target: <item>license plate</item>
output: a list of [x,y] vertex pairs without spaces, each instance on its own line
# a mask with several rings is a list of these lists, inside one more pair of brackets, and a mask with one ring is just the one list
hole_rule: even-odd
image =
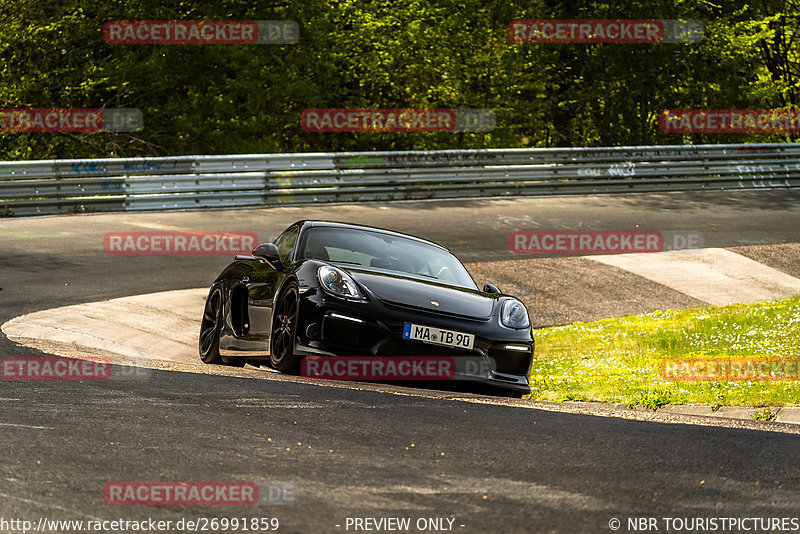
[[404,323],[403,338],[438,345],[470,350],[474,347],[474,335],[466,333],[448,330],[432,327],[408,323]]

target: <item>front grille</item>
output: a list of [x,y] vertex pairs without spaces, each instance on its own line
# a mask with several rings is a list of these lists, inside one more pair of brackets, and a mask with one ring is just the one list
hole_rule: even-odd
[[453,348],[400,339],[390,339],[379,347],[377,353],[378,356],[429,356],[433,357],[444,356],[459,356],[474,355],[474,351],[466,351]]
[[478,322],[486,322],[489,318],[480,318],[472,316],[453,313],[449,313],[433,310],[427,308],[412,306],[382,299],[380,299],[383,304],[390,308],[401,310],[414,312],[416,314],[422,313],[431,315],[431,316],[455,318]]
[[496,371],[500,373],[522,376],[526,376],[529,371],[533,353],[509,350],[498,347],[489,351],[489,356],[493,361]]
[[365,324],[329,316],[324,316],[322,324],[321,336],[323,340],[334,345],[338,345],[356,350],[368,350],[381,339],[382,333],[377,329]]

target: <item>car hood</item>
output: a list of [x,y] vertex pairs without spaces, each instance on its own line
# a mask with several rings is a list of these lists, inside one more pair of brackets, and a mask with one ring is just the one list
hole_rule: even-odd
[[387,303],[420,309],[438,313],[483,319],[487,319],[491,316],[495,299],[476,290],[449,286],[394,274],[376,272],[353,269],[346,269],[356,281],[367,288],[378,298]]

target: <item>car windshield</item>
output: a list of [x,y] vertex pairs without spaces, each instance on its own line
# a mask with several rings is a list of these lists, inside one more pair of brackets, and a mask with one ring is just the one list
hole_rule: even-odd
[[439,247],[408,238],[360,229],[320,227],[308,230],[302,257],[310,259],[316,259],[386,271],[430,279],[443,283],[473,289],[477,287],[467,271],[456,257],[447,251]]

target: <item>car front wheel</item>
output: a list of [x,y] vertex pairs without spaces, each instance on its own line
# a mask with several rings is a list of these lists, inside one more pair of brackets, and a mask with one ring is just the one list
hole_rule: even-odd
[[300,358],[293,353],[294,348],[299,307],[299,294],[296,284],[291,284],[283,293],[274,309],[272,323],[270,353],[271,365],[279,371],[287,373],[296,372],[299,367]]
[[210,292],[205,304],[201,326],[199,340],[199,351],[201,360],[205,363],[210,364],[221,364],[222,362],[219,351],[219,339],[222,322],[222,291],[217,287]]

